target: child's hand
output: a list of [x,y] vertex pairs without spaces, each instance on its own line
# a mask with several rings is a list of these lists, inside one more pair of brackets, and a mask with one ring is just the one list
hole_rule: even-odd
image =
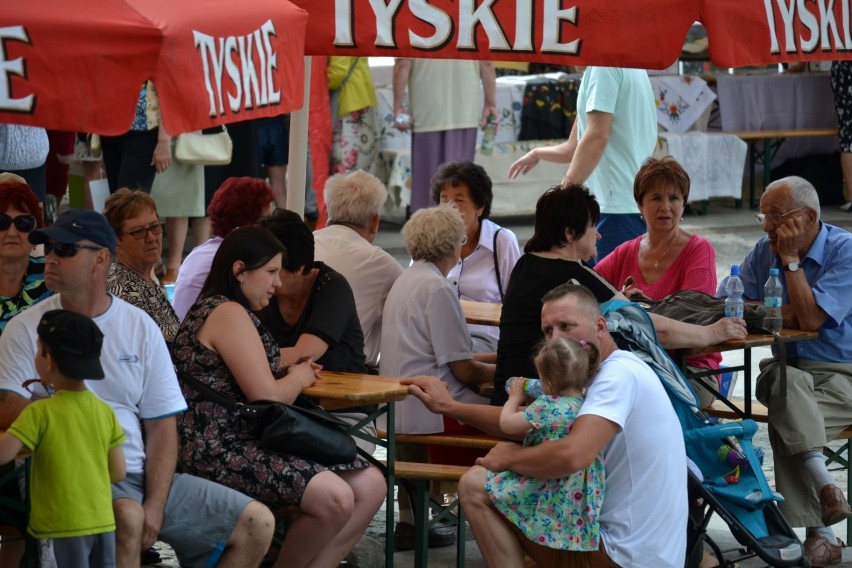
[[519,402],[525,397],[525,393],[524,388],[526,384],[527,379],[520,380],[516,380],[512,385],[509,395],[509,399],[515,402]]

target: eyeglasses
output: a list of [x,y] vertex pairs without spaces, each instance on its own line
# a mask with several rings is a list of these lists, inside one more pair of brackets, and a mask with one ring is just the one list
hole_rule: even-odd
[[464,236],[461,242],[461,245],[463,245],[467,244],[468,240],[468,236]]
[[17,231],[24,233],[29,233],[35,228],[37,223],[35,217],[31,215],[19,215],[14,218],[4,213],[0,215],[0,231],[6,231],[14,224]]
[[771,221],[775,226],[784,218],[795,213],[808,209],[805,207],[801,207],[783,214],[771,213],[766,213],[760,212],[754,214],[754,217],[757,222],[762,225],[764,224],[766,220]]
[[44,244],[45,257],[52,252],[56,254],[56,256],[63,258],[67,258],[75,256],[80,249],[91,250],[96,251],[100,250],[104,247],[74,243],[62,243],[48,242]]
[[23,388],[32,394],[34,399],[48,398],[52,396],[55,392],[53,385],[46,383],[40,379],[30,379],[25,381],[22,385]]
[[138,240],[142,240],[146,238],[148,232],[155,236],[162,234],[165,229],[165,223],[156,223],[145,227],[143,227],[133,231],[121,233],[124,235],[128,235]]

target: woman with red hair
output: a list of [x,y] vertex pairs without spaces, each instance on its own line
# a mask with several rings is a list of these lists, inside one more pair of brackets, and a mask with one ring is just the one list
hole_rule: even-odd
[[20,311],[50,295],[44,283],[44,257],[35,258],[30,256],[34,247],[29,243],[28,236],[32,230],[43,225],[42,211],[36,196],[27,184],[21,181],[7,178],[0,182],[0,334],[10,319]]
[[232,177],[225,180],[215,193],[207,211],[213,237],[204,243],[194,248],[183,262],[175,284],[173,306],[181,322],[195,302],[208,275],[213,258],[223,239],[237,227],[251,225],[259,218],[270,213],[274,206],[274,197],[271,187],[264,181],[259,178],[249,177]]

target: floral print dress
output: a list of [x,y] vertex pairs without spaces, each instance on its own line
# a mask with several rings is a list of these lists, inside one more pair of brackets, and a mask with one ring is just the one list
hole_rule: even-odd
[[[487,473],[486,489],[493,505],[531,541],[549,548],[577,551],[590,551],[599,549],[599,515],[604,496],[604,465],[599,455],[588,468],[561,479],[535,479],[509,471]],[[582,403],[583,398],[544,395],[537,398],[524,412],[532,427],[524,441],[524,447],[562,438],[568,435]]]
[[[248,430],[240,425],[231,413],[221,406],[203,399],[188,385],[182,383],[182,390],[188,404],[188,411],[179,417],[180,461],[183,471],[213,481],[242,492],[268,506],[275,514],[299,504],[309,480],[318,473],[328,470],[340,472],[367,468],[367,462],[360,458],[348,464],[325,466],[304,458],[273,453],[260,448]],[[230,300],[224,296],[212,296],[196,303],[187,315],[174,341],[173,356],[177,369],[190,375],[221,394],[239,402],[246,402],[246,398],[219,354],[200,343],[197,338],[198,331],[214,308]],[[273,376],[279,376],[280,353],[277,344],[253,313],[248,312],[262,339]]]

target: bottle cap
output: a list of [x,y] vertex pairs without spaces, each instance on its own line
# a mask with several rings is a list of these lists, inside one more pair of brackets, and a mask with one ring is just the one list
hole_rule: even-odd
[[740,266],[738,265],[732,265],[731,270],[731,275],[734,276],[739,276],[740,274]]
[[771,268],[770,271],[770,276],[778,276],[779,274],[779,269],[777,268]]

